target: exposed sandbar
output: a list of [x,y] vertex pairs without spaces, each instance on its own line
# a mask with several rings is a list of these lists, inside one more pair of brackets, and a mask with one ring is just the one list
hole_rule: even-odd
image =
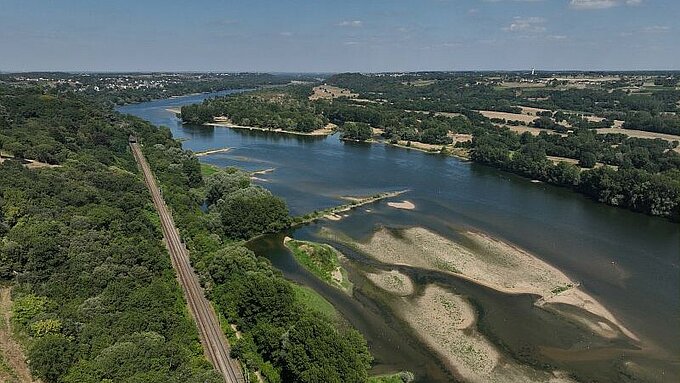
[[342,197],[343,199],[350,200],[350,203],[318,211],[313,212],[301,217],[298,217],[298,221],[293,226],[301,225],[306,223],[313,222],[321,218],[326,218],[332,220],[338,220],[348,215],[337,214],[350,211],[359,207],[385,199],[395,197],[409,191],[407,190],[401,190],[403,191],[386,192],[366,197]]
[[479,333],[474,326],[476,319],[475,311],[464,298],[436,285],[428,285],[422,296],[415,298],[401,298],[399,314],[416,332],[421,339],[425,343],[442,358],[444,362],[464,380],[471,382],[572,382],[567,378],[561,377],[557,374],[538,370],[518,364],[502,356],[491,342]]
[[411,210],[415,209],[415,205],[412,202],[405,200],[401,202],[388,202],[387,205],[394,208],[407,210]]
[[377,231],[367,243],[352,243],[352,246],[383,263],[403,265],[451,273],[497,290],[509,293],[527,293],[540,295],[536,305],[550,310],[550,303],[562,303],[578,307],[604,319],[605,326],[591,322],[583,323],[604,337],[612,337],[612,331],[616,330],[635,340],[639,339],[615,318],[613,314],[595,299],[584,291],[578,288],[578,283],[569,279],[564,273],[533,255],[517,247],[484,234],[475,232],[462,232],[460,241],[456,242],[423,228],[412,228],[401,230],[398,236],[389,230],[384,228]]
[[244,126],[231,123],[228,119],[216,117],[214,122],[203,124],[208,126],[223,127],[238,129],[254,130],[286,134],[309,136],[326,136],[332,134],[338,126],[330,123],[322,128],[309,132],[302,132],[285,130],[278,128],[269,128],[249,126]]
[[261,175],[270,173],[276,170],[275,168],[267,168],[269,169],[258,170],[260,171],[255,171],[251,172],[251,175]]
[[332,221],[338,221],[342,219],[342,216],[338,215],[334,213],[329,213],[324,216],[324,218],[328,219]]
[[229,151],[233,149],[228,147],[229,148],[223,148],[207,150],[203,151],[195,152],[194,155],[198,157],[211,155],[212,154],[229,152]]
[[414,286],[411,280],[407,275],[403,274],[396,270],[389,271],[382,271],[375,273],[367,273],[366,276],[373,284],[386,291],[398,296],[407,296],[413,294],[414,290]]

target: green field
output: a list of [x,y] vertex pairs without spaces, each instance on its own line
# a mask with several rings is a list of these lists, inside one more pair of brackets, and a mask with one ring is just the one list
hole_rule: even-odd
[[333,305],[311,288],[293,283],[293,288],[297,301],[301,302],[306,307],[312,311],[326,315],[327,317],[335,320],[340,319],[340,315]]
[[200,164],[201,168],[201,173],[204,177],[209,176],[219,171],[219,167],[209,164],[202,163]]

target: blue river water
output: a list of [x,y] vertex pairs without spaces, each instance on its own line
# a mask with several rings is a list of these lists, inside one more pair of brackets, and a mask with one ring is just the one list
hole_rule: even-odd
[[[235,166],[251,171],[269,169],[274,171],[258,175],[258,183],[285,199],[294,215],[344,203],[340,196],[360,196],[388,190],[410,190],[399,199],[407,199],[417,205],[415,210],[405,211],[388,208],[384,203],[376,203],[369,214],[361,209],[340,222],[322,224],[359,240],[367,239],[378,226],[402,227],[423,226],[444,235],[466,229],[480,231],[523,248],[563,271],[608,308],[622,322],[657,351],[635,357],[635,362],[674,379],[679,376],[680,362],[680,224],[596,203],[568,190],[530,181],[493,169],[453,158],[383,145],[342,142],[337,136],[321,137],[298,136],[216,127],[183,125],[168,109],[239,91],[227,91],[213,94],[194,95],[123,106],[118,110],[170,128],[175,138],[182,139],[184,148],[199,151],[230,147],[230,151],[201,157],[201,161],[223,167]],[[410,368],[426,378],[422,381],[447,381],[450,377],[427,349],[375,299],[356,289],[354,297],[347,297],[320,283],[294,263],[280,243],[280,236],[270,236],[266,241],[255,246],[290,278],[314,288],[335,305],[367,338],[377,361],[376,372]],[[483,322],[489,335],[503,345],[510,355],[518,355],[521,348],[551,345],[566,348],[573,346],[554,339],[554,332],[564,328],[560,322],[551,322],[524,297],[504,296],[437,275],[409,270],[416,281],[446,283],[476,300],[487,315]],[[629,357],[623,350],[611,360],[581,358],[586,361],[559,360],[535,354],[523,361],[540,365],[548,364],[573,371],[584,380],[618,381],[618,364]],[[318,240],[320,224],[306,227],[292,234],[300,238]],[[358,269],[362,262],[356,255]]]

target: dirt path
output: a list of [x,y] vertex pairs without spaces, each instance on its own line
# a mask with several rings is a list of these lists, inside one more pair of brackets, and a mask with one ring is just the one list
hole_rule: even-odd
[[161,220],[161,227],[167,248],[171,257],[172,265],[176,272],[191,314],[197,326],[202,345],[207,358],[222,375],[227,383],[241,383],[245,381],[238,361],[230,357],[230,348],[216,315],[210,303],[205,297],[203,290],[199,283],[198,278],[190,264],[188,251],[181,239],[170,212],[161,195],[153,173],[140,149],[137,143],[130,144],[134,156],[143,174],[144,180],[151,194],[153,202]]
[[[0,313],[2,322],[0,325],[0,381],[7,382],[15,381],[24,383],[35,382],[32,378],[21,346],[12,338],[11,323],[11,304],[12,306],[10,291],[10,287],[4,287],[0,289]],[[10,371],[4,371],[3,367],[9,367]]]

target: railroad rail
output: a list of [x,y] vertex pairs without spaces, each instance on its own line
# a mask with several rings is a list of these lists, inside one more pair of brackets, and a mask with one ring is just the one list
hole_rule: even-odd
[[160,218],[162,231],[168,251],[189,308],[198,329],[199,335],[205,354],[217,371],[221,373],[226,383],[244,383],[245,379],[238,361],[230,357],[230,347],[221,328],[216,314],[210,302],[206,299],[198,278],[190,264],[188,251],[182,241],[169,209],[162,197],[153,173],[140,148],[136,138],[131,136],[129,143],[134,157],[143,175],[145,183],[152,197],[154,206]]

